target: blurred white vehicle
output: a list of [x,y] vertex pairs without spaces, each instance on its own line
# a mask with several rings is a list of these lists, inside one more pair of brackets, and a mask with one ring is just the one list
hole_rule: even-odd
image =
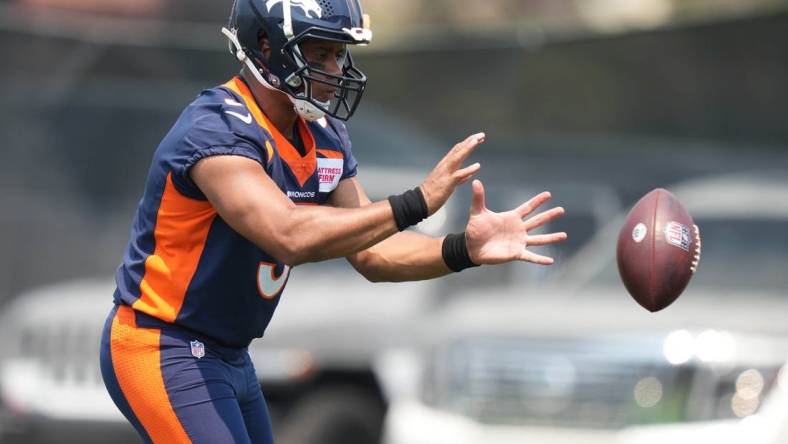
[[780,367],[788,360],[788,189],[788,176],[776,177],[736,176],[699,180],[672,188],[700,226],[704,249],[699,270],[684,295],[664,311],[652,315],[633,301],[618,279],[614,248],[623,217],[617,218],[564,267],[566,272],[556,285],[536,290],[507,287],[459,292],[443,311],[411,328],[414,344],[420,340],[422,345],[382,353],[376,366],[390,403],[385,426],[385,444],[424,444],[617,443],[622,444],[724,442],[775,444],[788,441],[788,395],[784,394],[786,384],[775,384]]
[[110,281],[79,281],[40,289],[22,295],[3,315],[0,331],[4,339],[0,347],[0,399],[4,442],[108,442],[138,442],[136,434],[111,401],[102,382],[98,364],[98,348],[101,329],[108,312],[108,305],[114,286]]

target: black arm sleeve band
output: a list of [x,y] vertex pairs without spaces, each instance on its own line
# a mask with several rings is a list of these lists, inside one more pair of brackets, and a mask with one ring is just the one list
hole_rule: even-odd
[[450,234],[446,236],[442,245],[442,256],[448,268],[455,272],[459,272],[465,269],[480,266],[472,262],[467,247],[465,232],[457,234]]
[[429,216],[427,204],[419,186],[400,195],[395,195],[388,198],[393,211],[395,222],[400,232],[409,227],[417,224]]

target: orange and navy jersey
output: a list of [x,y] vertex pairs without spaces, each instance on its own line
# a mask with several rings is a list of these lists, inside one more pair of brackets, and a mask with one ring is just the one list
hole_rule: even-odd
[[302,156],[277,130],[259,108],[246,84],[238,77],[223,86],[204,91],[183,113],[156,150],[146,182],[145,190],[132,225],[129,243],[116,276],[115,304],[128,306],[151,317],[195,331],[229,346],[244,347],[255,337],[261,337],[273,314],[290,273],[290,267],[244,238],[226,224],[190,177],[190,169],[202,158],[219,155],[243,156],[256,161],[295,204],[323,205],[342,179],[355,176],[357,167],[345,126],[332,118],[310,123],[300,119],[297,125],[307,153]]

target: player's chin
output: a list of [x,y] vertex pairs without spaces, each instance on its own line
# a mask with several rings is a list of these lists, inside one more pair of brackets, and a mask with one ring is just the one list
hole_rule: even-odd
[[335,87],[330,89],[314,91],[312,97],[316,100],[322,103],[329,103],[335,96],[337,90]]

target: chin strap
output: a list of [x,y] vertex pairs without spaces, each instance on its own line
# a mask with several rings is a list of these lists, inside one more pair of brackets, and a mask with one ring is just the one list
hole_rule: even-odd
[[319,120],[322,118],[324,118],[326,113],[307,100],[300,99],[296,99],[292,97],[288,96],[293,104],[296,111],[301,117],[310,122]]
[[[241,45],[235,33],[224,26],[221,31],[228,39],[230,42],[231,51],[236,57],[253,75],[259,83],[268,89],[286,94],[298,115],[308,121],[315,121],[324,117],[326,113],[307,100],[293,97],[277,88],[265,79],[260,70],[255,67],[253,62],[243,50]],[[289,12],[289,7],[285,9]]]
[[269,89],[279,91],[279,90],[269,83],[255,66],[252,61],[244,51],[237,37],[236,33],[223,26],[221,31],[228,39],[230,42],[230,47],[231,51],[242,64],[253,74],[255,78],[260,84]]

